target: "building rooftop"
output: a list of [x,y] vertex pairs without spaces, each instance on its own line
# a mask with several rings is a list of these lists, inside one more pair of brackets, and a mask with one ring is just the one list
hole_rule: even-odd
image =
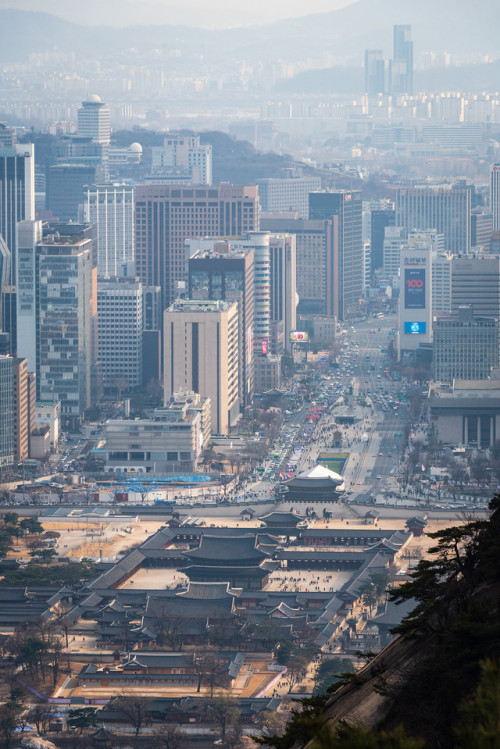
[[184,555],[193,560],[211,560],[215,565],[217,561],[234,561],[237,565],[238,562],[251,560],[257,563],[262,560],[268,557],[268,553],[261,550],[259,543],[259,537],[255,534],[249,534],[238,537],[230,537],[215,535],[202,535],[200,539],[200,543],[198,548],[185,551]]
[[302,484],[321,485],[338,484],[343,483],[344,479],[341,475],[333,471],[322,465],[318,464],[305,471],[300,473],[290,481],[284,482],[289,485],[296,484]]
[[169,312],[198,313],[203,312],[220,312],[229,310],[236,302],[231,303],[221,300],[190,300],[178,299],[166,310]]
[[491,402],[500,398],[500,380],[454,380],[452,385],[444,383],[432,383],[429,389],[429,399],[437,404],[438,400],[444,403],[452,401],[455,402],[462,400],[488,401]]

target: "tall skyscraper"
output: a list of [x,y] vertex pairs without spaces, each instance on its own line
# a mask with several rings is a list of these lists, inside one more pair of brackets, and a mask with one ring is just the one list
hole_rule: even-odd
[[92,138],[94,141],[102,143],[109,144],[110,140],[110,110],[98,95],[89,95],[78,110],[78,134]]
[[[91,404],[91,379],[95,363],[96,347],[94,342],[96,301],[93,274],[92,239],[79,236],[72,237],[50,235],[37,244],[35,250],[35,272],[33,277],[33,265],[28,256],[28,246],[17,276],[23,291],[21,300],[29,300],[31,310],[34,298],[36,327],[35,331],[36,351],[37,395],[39,400],[48,401],[61,400],[61,416],[65,423],[75,426],[79,423],[81,415]],[[20,338],[20,354],[24,355],[25,344],[30,366],[33,354],[32,337],[33,332],[31,328],[29,334]]]
[[151,175],[148,180],[158,182],[166,182],[170,184],[193,185],[212,185],[212,146],[208,144],[200,144],[200,135],[169,135],[165,137],[163,147],[152,147],[152,168]]
[[452,258],[452,312],[458,314],[459,308],[468,305],[472,305],[474,315],[500,320],[500,257],[489,255],[471,255]]
[[250,236],[254,249],[254,345],[255,357],[267,356],[270,337],[271,309],[271,259],[270,255],[269,232],[255,232]]
[[23,220],[33,220],[35,216],[34,193],[34,144],[19,144],[12,148],[0,148],[0,234],[5,241],[12,255],[12,281],[14,285],[16,258],[16,223]]
[[142,384],[142,344],[143,322],[143,293],[142,284],[135,278],[99,279],[97,287],[98,331],[98,356],[102,374],[104,387],[115,388],[120,379],[126,388],[133,388]]
[[33,394],[29,383],[30,375],[28,371],[27,361],[25,358],[13,357],[13,399],[14,421],[14,452],[16,464],[29,458],[30,433],[30,416],[33,416],[35,412],[35,399],[30,404],[30,398]]
[[239,387],[238,376],[239,362],[238,331],[238,304],[221,301],[178,300],[164,312],[164,394],[165,404],[175,392],[193,391],[211,399],[212,433],[226,434],[239,417]]
[[451,309],[452,266],[453,256],[449,253],[439,252],[432,255],[432,305],[433,313],[440,312],[450,313]]
[[384,263],[384,249],[385,229],[388,227],[393,227],[395,223],[395,215],[394,204],[371,208],[370,215],[370,236],[369,234],[371,249],[371,274],[380,269]]
[[14,463],[14,407],[13,400],[14,396],[13,383],[13,368],[14,360],[12,356],[0,355],[0,476],[3,469],[11,467]]
[[428,344],[432,342],[432,253],[428,239],[423,241],[415,240],[401,250],[400,269],[399,326],[399,354],[405,354],[414,355],[422,344]]
[[383,268],[384,276],[394,279],[398,279],[401,259],[401,252],[407,241],[407,233],[404,227],[387,226],[385,230],[383,245]]
[[12,310],[11,309],[11,300],[13,288],[12,284],[11,267],[11,253],[0,233],[0,333],[7,338],[7,354],[10,350],[10,332]]
[[[16,317],[15,284],[17,257],[16,230],[17,222],[27,219],[33,220],[35,216],[34,185],[34,144],[18,144],[12,148],[0,148],[0,236],[5,242],[10,255],[9,266],[9,278],[6,283],[5,272],[0,290],[0,304],[3,325],[10,338],[10,351],[16,351]],[[4,264],[6,262],[5,248],[2,252]]]
[[337,219],[332,268],[330,270],[334,301],[333,316],[340,320],[345,320],[356,316],[359,312],[363,286],[362,196],[361,191],[338,191],[330,192],[310,193],[309,214],[310,219],[322,220]]
[[296,287],[296,237],[292,234],[270,234],[270,262],[271,281],[270,294],[271,302],[270,317],[271,323],[283,322],[284,342],[286,350],[290,350],[291,346],[290,339],[290,334],[296,327],[297,292]]
[[134,187],[127,185],[96,185],[84,188],[83,202],[81,206],[80,217],[85,223],[97,224],[98,250],[98,276],[105,278],[116,277],[120,275],[120,267],[122,263],[133,262],[135,257],[134,243],[135,239],[134,230]]
[[493,231],[498,232],[500,231],[500,163],[492,164],[491,171],[490,205],[490,206],[493,217]]
[[460,183],[453,184],[425,185],[398,188],[396,196],[396,212],[395,221],[397,226],[404,226],[409,233],[415,231],[434,229],[440,234],[444,234],[444,250],[455,254],[469,252],[471,244],[471,187]]
[[191,237],[237,236],[258,229],[258,192],[256,186],[241,186],[225,185],[201,188],[155,184],[137,185],[135,222],[136,272],[145,286],[157,285],[161,287],[163,309],[179,296],[179,284],[184,282],[187,276],[187,261],[184,241]]
[[365,50],[365,92],[370,96],[375,96],[385,93],[385,62],[382,50]]
[[213,300],[220,299],[230,303],[237,301],[239,314],[239,380],[240,404],[243,409],[250,405],[253,399],[254,380],[254,247],[236,247],[232,241],[219,239],[203,239],[199,240],[188,240],[186,244],[189,249],[188,294],[190,299]]
[[411,25],[396,25],[394,28],[394,43],[393,58],[390,62],[390,94],[413,94],[413,80],[414,62],[413,43],[411,39]]
[[333,273],[335,240],[338,222],[337,216],[329,220],[316,220],[287,218],[263,217],[261,221],[261,228],[277,234],[284,233],[294,234],[296,241],[296,290],[299,300],[297,312],[301,314],[306,314],[334,316],[338,301],[334,293],[335,287]]
[[37,273],[36,256],[37,246],[42,240],[42,222],[26,220],[18,223],[17,228],[18,260],[16,274],[17,296],[17,315],[18,325],[17,348],[20,355],[26,358],[29,371],[36,372],[37,366]]

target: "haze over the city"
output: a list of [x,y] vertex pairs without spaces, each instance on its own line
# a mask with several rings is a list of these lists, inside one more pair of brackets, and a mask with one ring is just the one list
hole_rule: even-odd
[[209,3],[202,0],[115,0],[91,0],[85,3],[67,2],[63,0],[46,0],[42,3],[37,0],[0,0],[0,9],[15,7],[18,10],[42,11],[54,14],[69,21],[91,25],[103,24],[119,27],[128,25],[167,24],[177,24],[195,27],[225,28],[255,24],[264,24],[286,18],[302,16],[308,13],[328,12],[351,4],[356,0],[313,0],[306,5],[300,0],[275,0],[271,3],[261,0],[257,0],[250,4],[233,2],[229,0],[217,0]]
[[395,749],[478,749],[499,734],[500,640],[500,193],[500,0],[195,0],[0,0],[0,749],[273,749],[384,747]]

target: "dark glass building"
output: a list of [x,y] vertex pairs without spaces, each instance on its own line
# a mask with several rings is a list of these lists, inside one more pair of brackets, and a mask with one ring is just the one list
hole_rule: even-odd
[[336,301],[333,316],[340,320],[356,317],[359,312],[363,288],[363,271],[362,208],[362,191],[336,191],[334,192],[315,192],[309,194],[309,219],[314,220],[324,220],[337,219],[337,226],[334,238],[333,257],[334,261],[329,270],[331,277],[330,281]]
[[239,349],[241,353],[239,371],[240,404],[243,409],[252,403],[254,388],[253,344],[254,310],[254,249],[232,249],[228,242],[214,240],[214,250],[199,249],[189,258],[188,277],[188,291],[190,299],[219,300],[230,302],[237,301],[239,310]]

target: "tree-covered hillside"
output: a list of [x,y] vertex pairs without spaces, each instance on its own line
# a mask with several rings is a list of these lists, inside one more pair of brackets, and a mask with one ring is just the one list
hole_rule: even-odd
[[392,593],[393,601],[402,602],[414,597],[418,605],[398,628],[399,637],[377,656],[360,672],[340,686],[334,684],[332,697],[325,699],[318,697],[308,701],[291,723],[285,736],[274,738],[270,745],[280,749],[306,746],[310,749],[386,749],[495,749],[500,746],[500,497],[496,496],[490,505],[490,516],[485,520],[466,519],[462,525],[431,534],[436,543],[429,558],[420,562],[410,580]]

